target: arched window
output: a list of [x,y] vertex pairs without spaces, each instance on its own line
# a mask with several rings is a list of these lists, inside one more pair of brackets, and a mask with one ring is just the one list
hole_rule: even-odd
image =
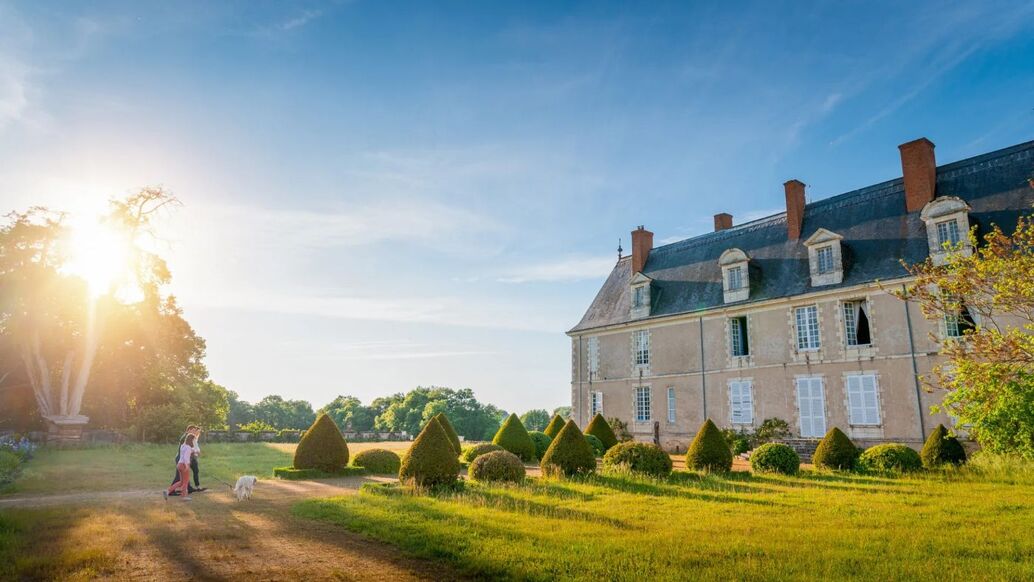
[[969,214],[970,208],[967,203],[959,198],[951,196],[937,197],[925,206],[920,215],[926,226],[930,256],[935,265],[942,265],[952,253],[959,252],[967,255],[972,252],[971,244],[968,236],[970,228]]
[[749,258],[741,249],[734,248],[725,251],[719,258],[719,264],[722,270],[724,303],[730,303],[749,299],[750,289]]

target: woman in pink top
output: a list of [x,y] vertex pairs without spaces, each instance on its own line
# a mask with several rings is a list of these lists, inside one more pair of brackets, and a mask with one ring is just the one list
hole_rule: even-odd
[[163,494],[167,498],[178,486],[181,498],[186,501],[191,499],[188,493],[191,457],[194,451],[194,447],[197,437],[193,434],[188,434],[184,442],[180,447],[179,457],[177,463],[177,470],[179,473],[179,481],[170,486]]

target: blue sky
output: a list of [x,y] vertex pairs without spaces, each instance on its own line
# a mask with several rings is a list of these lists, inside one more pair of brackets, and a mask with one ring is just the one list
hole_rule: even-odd
[[145,185],[165,185],[185,203],[160,225],[174,275],[173,288],[194,327],[207,339],[212,377],[251,401],[273,392],[322,404],[341,393],[367,399],[423,384],[473,388],[479,397],[510,410],[560,406],[569,400],[570,344],[563,332],[579,320],[634,225],[645,224],[661,244],[709,231],[714,213],[730,212],[738,223],[782,210],[784,180],[800,178],[813,201],[900,175],[897,144],[925,135],[936,143],[940,164],[1034,138],[1034,4],[1021,2],[899,3],[602,3],[397,2],[75,3],[62,7],[0,1],[0,195],[4,211],[39,203],[89,214],[106,200]]

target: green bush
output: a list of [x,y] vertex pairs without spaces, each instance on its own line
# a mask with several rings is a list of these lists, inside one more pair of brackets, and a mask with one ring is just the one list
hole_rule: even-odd
[[790,446],[779,443],[765,443],[752,451],[750,459],[752,471],[762,473],[771,472],[789,475],[795,475],[799,472],[800,464],[800,457]]
[[468,471],[468,475],[472,480],[484,482],[488,481],[521,482],[525,476],[525,468],[519,457],[505,450],[486,453],[477,457],[471,464]]
[[731,470],[733,457],[732,453],[721,432],[711,420],[707,419],[698,431],[687,452],[686,459],[687,468],[712,472],[727,472]]
[[457,455],[461,454],[461,443],[458,435],[451,423],[445,415],[444,413],[439,413],[434,418],[438,419],[438,420],[449,437],[451,443],[452,443]]
[[924,467],[932,469],[945,464],[959,465],[965,463],[967,459],[964,447],[955,436],[951,435],[943,424],[939,424],[927,439],[920,453],[921,459]]
[[812,464],[818,468],[838,470],[850,470],[855,467],[860,451],[839,428],[835,427],[828,431],[818,445],[812,457]]
[[738,455],[747,452],[751,447],[751,436],[749,432],[743,430],[739,430],[731,428],[721,430],[723,436],[732,452],[733,455]]
[[307,430],[297,446],[294,457],[293,466],[297,469],[315,469],[326,472],[331,473],[343,468],[348,464],[349,452],[347,444],[339,429],[330,417],[324,413],[319,415],[311,427]]
[[874,446],[864,451],[859,458],[859,465],[863,470],[873,472],[908,472],[920,470],[922,466],[922,461],[919,455],[914,449],[902,444],[891,443]]
[[660,447],[654,444],[631,441],[617,444],[606,452],[602,460],[603,467],[609,470],[623,470],[662,478],[670,475],[672,468],[672,462],[670,456]]
[[618,443],[618,440],[611,426],[601,414],[597,413],[592,419],[586,429],[585,434],[597,437],[603,445],[605,452]]
[[553,441],[543,457],[540,465],[544,475],[551,476],[568,476],[593,472],[596,466],[596,462],[590,445],[573,420],[568,420],[564,427]]
[[281,467],[272,469],[275,477],[285,480],[305,480],[335,478],[350,476],[367,474],[367,470],[360,467],[346,467],[330,472],[323,471],[316,469],[297,469],[293,467]]
[[565,423],[564,419],[555,413],[549,423],[543,432],[550,437],[551,441],[558,434],[563,427]]
[[530,431],[529,435],[534,443],[536,450],[536,458],[541,459],[544,455],[546,450],[547,450],[553,439],[546,433],[538,431]]
[[17,474],[22,459],[16,454],[12,452],[4,450],[0,450],[0,485],[5,484],[14,480]]
[[465,448],[461,456],[462,460],[467,463],[471,463],[478,457],[484,454],[492,452],[506,450],[499,446],[491,443],[479,443]]
[[593,435],[589,434],[585,434],[585,437],[591,448],[595,457],[602,457],[607,450],[604,446],[600,439]]
[[446,432],[438,420],[433,418],[424,428],[414,441],[402,460],[399,476],[400,482],[421,487],[429,487],[455,484],[460,465],[456,452]]
[[537,460],[535,444],[516,414],[511,414],[504,422],[494,437],[492,442],[519,457],[524,461],[528,462]]
[[381,448],[373,448],[359,452],[352,461],[353,467],[361,467],[374,474],[398,474],[401,467],[401,459],[395,452]]

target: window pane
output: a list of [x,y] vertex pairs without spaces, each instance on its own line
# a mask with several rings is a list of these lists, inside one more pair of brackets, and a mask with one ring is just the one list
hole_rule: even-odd
[[796,322],[797,344],[799,350],[813,350],[820,348],[818,323],[817,316],[817,306],[808,306],[796,309],[795,316]]
[[668,387],[668,422],[673,424],[676,420],[676,406],[675,387]]
[[818,249],[817,252],[818,273],[828,273],[834,271],[833,250],[831,246],[826,246]]
[[637,422],[645,422],[650,420],[650,391],[649,387],[638,387],[635,391],[635,416]]

